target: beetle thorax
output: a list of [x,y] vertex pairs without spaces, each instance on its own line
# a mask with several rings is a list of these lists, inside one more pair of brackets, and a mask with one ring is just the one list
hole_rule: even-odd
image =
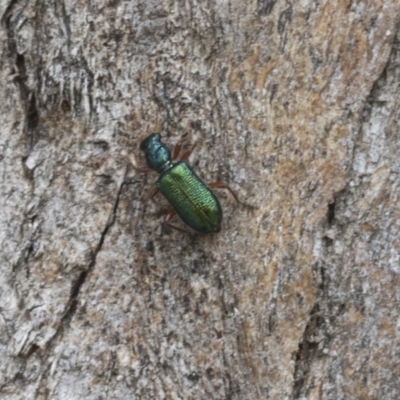
[[141,145],[141,150],[144,151],[147,163],[150,168],[156,171],[161,174],[167,170],[172,167],[171,157],[171,153],[169,149],[161,142],[159,134],[152,134],[143,141]]

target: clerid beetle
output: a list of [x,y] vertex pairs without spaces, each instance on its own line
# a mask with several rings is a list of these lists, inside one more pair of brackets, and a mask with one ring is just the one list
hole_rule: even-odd
[[[211,188],[221,188],[228,189],[237,201],[238,200],[234,192],[226,185],[220,182],[216,182],[206,185],[198,176],[188,164],[187,161],[195,146],[180,157],[178,162],[173,163],[172,160],[177,159],[181,151],[182,145],[182,140],[175,146],[172,157],[170,151],[162,141],[159,134],[155,133],[150,135],[142,141],[140,148],[144,153],[148,167],[161,175],[156,182],[156,188],[153,192],[152,199],[157,193],[161,192],[168,201],[173,209],[167,213],[164,222],[173,228],[184,232],[185,230],[169,223],[177,213],[185,224],[194,230],[200,233],[215,233],[220,232],[223,213],[220,203]],[[144,172],[150,170],[137,170]]]

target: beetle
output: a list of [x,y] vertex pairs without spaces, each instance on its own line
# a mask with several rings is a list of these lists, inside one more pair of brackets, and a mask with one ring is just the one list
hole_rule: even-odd
[[172,160],[177,159],[181,151],[182,144],[182,140],[175,146],[172,157],[171,152],[168,148],[161,140],[161,136],[157,133],[153,133],[147,137],[141,142],[140,149],[144,152],[147,164],[150,169],[159,173],[160,175],[156,182],[156,188],[151,195],[152,199],[157,193],[161,192],[173,208],[166,215],[164,222],[171,227],[180,231],[187,232],[184,229],[174,226],[170,222],[177,213],[184,223],[196,232],[205,234],[210,233],[216,233],[220,231],[223,214],[221,206],[217,198],[211,188],[221,188],[229,190],[237,202],[239,201],[236,195],[229,186],[220,182],[216,182],[206,185],[187,163],[187,160],[197,144],[187,151],[180,157],[178,162],[173,163]]

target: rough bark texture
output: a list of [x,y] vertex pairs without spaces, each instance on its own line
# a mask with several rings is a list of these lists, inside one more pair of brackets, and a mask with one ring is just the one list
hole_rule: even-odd
[[[228,1],[170,0],[59,1],[1,0],[0,107],[0,399],[400,399],[400,138],[400,6],[397,0],[353,1],[232,0]],[[221,234],[200,236],[171,231],[160,224],[166,204],[155,205],[147,200],[157,174],[139,175],[130,165],[144,162],[137,145],[150,132],[160,132],[171,146],[186,132],[198,146],[191,158],[195,170],[206,180],[228,182],[245,204],[237,204],[228,196],[221,194],[225,217]]]

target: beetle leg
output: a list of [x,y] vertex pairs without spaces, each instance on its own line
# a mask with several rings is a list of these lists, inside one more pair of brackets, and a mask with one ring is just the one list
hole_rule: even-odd
[[147,173],[151,172],[151,169],[150,168],[142,167],[144,168],[139,168],[135,166],[132,164],[131,164],[134,170],[139,173]]
[[181,138],[177,144],[175,146],[173,152],[173,159],[177,159],[178,158],[181,151],[183,142],[185,141],[187,136],[188,136],[188,133],[185,133]]
[[172,209],[166,213],[163,224],[171,228],[184,233],[190,233],[190,232],[184,229],[174,225],[169,222],[174,218],[174,216],[177,214],[175,210],[173,209]]
[[238,198],[235,192],[227,185],[223,183],[219,182],[214,182],[207,185],[211,188],[220,189],[226,189],[229,191],[236,201],[236,202],[241,203]]
[[182,142],[181,141],[177,143],[174,148],[173,153],[172,159],[177,159],[181,151],[182,146]]
[[160,192],[158,188],[157,187],[153,189],[150,195],[150,200],[154,202],[156,204],[158,203],[155,200],[155,196],[157,196]]
[[173,156],[172,159],[178,159],[181,161],[187,161],[197,144],[197,141],[192,147],[192,148],[183,153],[179,158],[179,156],[181,152],[183,143],[188,135],[188,133],[185,133],[181,138],[179,142],[175,145],[173,152]]
[[197,144],[197,141],[192,147],[192,148],[185,152],[180,158],[181,161],[186,161],[188,159],[195,148]]

